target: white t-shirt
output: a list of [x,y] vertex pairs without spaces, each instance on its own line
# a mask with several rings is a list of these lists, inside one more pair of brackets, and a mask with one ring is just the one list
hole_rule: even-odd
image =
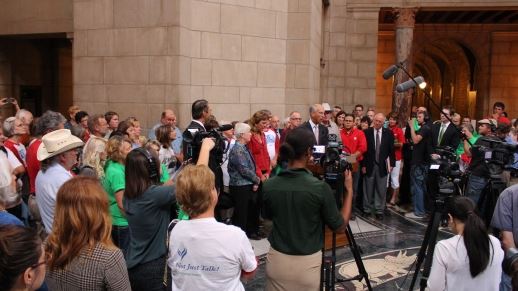
[[71,173],[58,163],[53,163],[44,173],[41,169],[37,174],[35,182],[35,191],[37,203],[46,232],[49,233],[52,231],[52,227],[57,194],[60,187],[67,181],[73,177]]
[[257,262],[251,244],[243,231],[237,227],[217,222],[214,218],[203,218],[191,220],[183,220],[178,223],[171,232],[170,238],[168,265],[171,269],[172,277],[172,290],[245,290],[240,280],[241,270],[248,272],[254,271],[257,267]]
[[489,263],[485,270],[474,278],[472,278],[469,269],[469,260],[462,235],[457,235],[453,237],[438,242],[435,248],[433,262],[429,278],[427,284],[430,291],[441,290],[467,291],[478,290],[483,291],[499,290],[499,285],[501,278],[502,268],[501,264],[504,257],[504,253],[498,239],[491,235],[489,236],[491,241]]
[[161,145],[159,152],[159,157],[160,163],[164,165],[168,172],[170,176],[171,178],[175,172],[176,168],[176,157],[172,147],[166,148],[162,147]]
[[271,161],[272,160],[273,160],[275,156],[276,152],[275,146],[275,142],[277,137],[277,134],[272,129],[268,129],[268,130],[264,132],[267,146],[268,153]]
[[[5,147],[3,148],[7,151],[7,155],[6,157],[12,169],[15,169],[19,167],[19,166],[23,166],[23,165],[18,159],[15,155],[9,148]],[[5,157],[5,153],[2,151],[0,151],[2,153]]]

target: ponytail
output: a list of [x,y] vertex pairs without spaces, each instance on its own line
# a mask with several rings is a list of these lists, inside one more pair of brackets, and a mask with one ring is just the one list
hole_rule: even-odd
[[466,197],[455,197],[451,204],[449,212],[452,216],[454,218],[464,223],[464,232],[463,234],[464,242],[469,260],[470,273],[473,278],[483,272],[488,266],[491,253],[492,253],[489,248],[492,246],[484,221],[475,213],[475,205],[472,200]]
[[315,142],[315,137],[312,131],[301,126],[294,129],[289,132],[286,137],[284,143],[280,146],[279,151],[279,157],[280,161],[286,161],[297,160],[301,158],[314,146]]

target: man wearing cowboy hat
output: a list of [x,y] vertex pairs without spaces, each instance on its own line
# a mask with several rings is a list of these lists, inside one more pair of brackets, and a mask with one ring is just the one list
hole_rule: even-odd
[[37,158],[41,163],[41,168],[37,175],[35,184],[36,198],[46,232],[50,234],[52,227],[57,193],[59,189],[65,182],[73,177],[70,171],[78,161],[79,150],[84,144],[80,139],[72,135],[69,129],[60,129],[47,134],[42,137],[42,142],[37,151]]

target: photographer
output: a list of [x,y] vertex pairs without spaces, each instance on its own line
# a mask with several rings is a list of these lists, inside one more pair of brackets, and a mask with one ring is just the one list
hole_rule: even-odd
[[336,232],[344,231],[351,215],[352,193],[352,177],[349,171],[344,172],[345,180],[345,189],[342,209],[338,209],[334,195],[329,185],[313,176],[311,172],[306,169],[306,165],[312,161],[312,150],[315,143],[314,133],[303,127],[293,129],[287,136],[285,143],[280,146],[280,159],[288,162],[288,169],[265,182],[263,187],[264,199],[264,218],[273,220],[273,228],[269,238],[271,247],[267,256],[266,271],[266,290],[318,290],[322,259],[323,235],[323,223]]
[[[516,241],[518,241],[518,184],[517,184],[507,188],[499,195],[490,225],[494,228],[500,231],[499,237],[501,241],[502,248],[506,252],[511,248],[516,248]],[[502,281],[500,285],[500,290],[511,290],[511,280],[509,276],[503,273],[502,277]]]
[[465,192],[465,196],[470,198],[477,204],[478,209],[482,209],[482,205],[478,205],[482,192],[488,183],[490,174],[485,159],[485,152],[482,147],[490,147],[490,142],[487,140],[497,140],[499,139],[493,135],[496,129],[496,124],[494,121],[487,119],[483,119],[478,122],[478,133],[480,137],[474,144],[472,149],[467,140],[472,138],[473,134],[467,130],[463,131],[467,139],[464,140],[464,149],[466,154],[472,158],[468,169],[471,173],[468,180]]
[[475,205],[468,197],[455,196],[448,205],[448,222],[455,236],[437,243],[434,254],[433,262],[427,285],[430,291],[441,290],[498,290],[502,268],[501,263],[504,256],[498,239],[488,234],[483,220],[475,212]]
[[[185,136],[188,131],[193,136],[199,132],[207,132],[204,124],[209,120],[212,114],[212,110],[209,105],[208,101],[204,99],[200,99],[193,102],[191,109],[192,118],[191,122],[182,135]],[[210,152],[208,167],[215,173],[215,177],[216,188],[220,194],[220,191],[223,187],[223,173],[220,166],[223,160],[218,160],[214,151]],[[182,145],[184,161],[192,159],[192,163],[196,163],[198,159],[197,153],[193,153],[192,150],[194,145],[190,144],[184,139]]]

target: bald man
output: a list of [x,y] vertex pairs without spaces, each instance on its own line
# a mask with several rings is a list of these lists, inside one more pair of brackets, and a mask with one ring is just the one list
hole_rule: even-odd
[[312,131],[314,134],[316,142],[315,145],[322,145],[327,146],[328,142],[328,136],[329,132],[327,127],[321,123],[324,116],[324,107],[320,104],[313,104],[309,109],[310,119],[302,124],[302,126]]
[[161,117],[160,123],[158,123],[152,127],[148,133],[148,139],[152,140],[156,139],[155,131],[159,126],[164,125],[172,125],[176,133],[176,139],[172,143],[173,150],[177,156],[182,152],[182,132],[177,126],[177,118],[173,110],[167,109],[162,112]]

